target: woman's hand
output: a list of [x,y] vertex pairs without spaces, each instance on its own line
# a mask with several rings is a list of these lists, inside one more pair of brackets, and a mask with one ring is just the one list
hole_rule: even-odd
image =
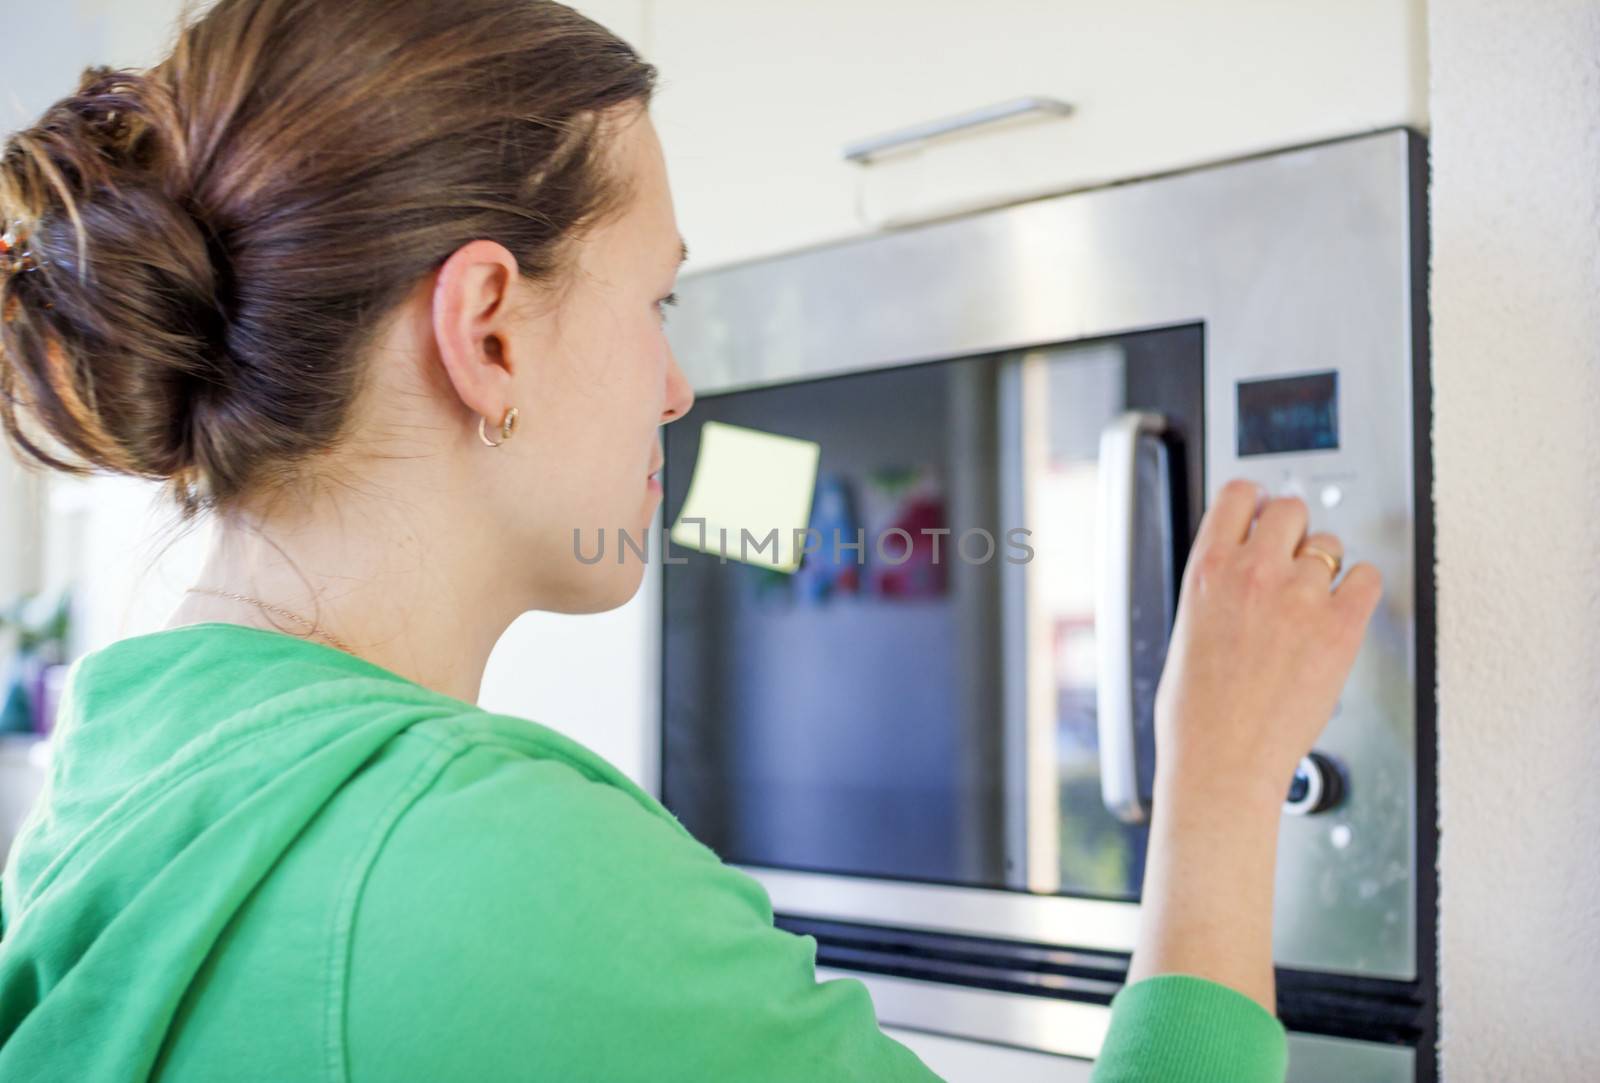
[[1275,1009],[1271,949],[1272,892],[1279,817],[1293,771],[1331,715],[1381,593],[1381,578],[1372,564],[1356,564],[1334,588],[1332,571],[1324,560],[1301,549],[1304,543],[1342,559],[1342,545],[1331,533],[1306,536],[1308,513],[1303,500],[1281,497],[1259,505],[1259,488],[1239,479],[1225,485],[1203,520],[1185,570],[1174,632],[1156,699],[1157,778],[1143,898],[1141,935],[1128,980],[1164,973],[1191,973],[1230,985]]
[[1203,520],[1184,574],[1173,637],[1156,697],[1157,763],[1168,785],[1203,790],[1249,791],[1269,805],[1281,805],[1296,767],[1330,718],[1381,593],[1381,577],[1370,563],[1349,567],[1335,590],[1327,562],[1299,548],[1305,543],[1342,560],[1343,546],[1334,534],[1307,535],[1308,510],[1299,498],[1269,499],[1257,510],[1258,486],[1236,479],[1225,486]]

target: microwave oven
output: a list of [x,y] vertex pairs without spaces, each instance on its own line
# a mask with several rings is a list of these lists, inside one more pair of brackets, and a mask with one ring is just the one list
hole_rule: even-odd
[[681,508],[706,419],[816,440],[822,449],[810,523],[823,540],[792,575],[678,548],[662,571],[660,797],[701,841],[765,885],[780,925],[817,938],[819,972],[863,979],[885,1024],[1092,1059],[1135,940],[1153,772],[1152,708],[1186,554],[1210,495],[1233,476],[1306,498],[1313,522],[1382,572],[1386,592],[1334,715],[1285,796],[1274,910],[1281,1016],[1291,1031],[1291,1079],[1433,1080],[1435,1071],[1432,544],[1426,338],[1426,142],[1415,131],[1394,129],[1016,205],[685,276],[668,334],[699,398],[690,418],[665,430],[665,512]]

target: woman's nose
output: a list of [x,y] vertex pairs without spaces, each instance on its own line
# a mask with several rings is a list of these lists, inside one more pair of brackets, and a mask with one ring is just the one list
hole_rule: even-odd
[[675,420],[685,415],[691,407],[694,401],[693,390],[674,357],[670,356],[667,377],[667,392],[666,407],[663,414],[663,423]]

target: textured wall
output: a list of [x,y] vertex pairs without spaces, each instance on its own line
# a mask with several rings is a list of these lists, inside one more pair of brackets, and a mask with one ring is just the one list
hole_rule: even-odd
[[1432,281],[1439,631],[1443,1030],[1444,1078],[1450,1082],[1600,1080],[1600,819],[1600,423],[1600,0],[1513,4],[1498,0],[1437,0],[1430,5],[1433,271]]

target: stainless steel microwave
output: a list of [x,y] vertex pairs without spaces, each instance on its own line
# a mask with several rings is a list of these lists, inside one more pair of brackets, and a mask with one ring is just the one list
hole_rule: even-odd
[[1386,595],[1334,716],[1286,796],[1274,922],[1283,1018],[1293,1033],[1291,1080],[1427,1080],[1435,1077],[1432,543],[1427,420],[1425,141],[1401,128],[1013,206],[685,277],[669,333],[699,396],[693,416],[666,430],[666,513],[681,507],[705,419],[814,439],[822,448],[811,522],[824,540],[792,576],[680,549],[663,571],[660,796],[697,838],[765,884],[781,925],[817,937],[821,968],[865,980],[885,1023],[1087,1058],[1094,1055],[1135,937],[1153,770],[1152,707],[1185,558],[1208,497],[1235,475],[1307,498],[1314,529],[1330,529],[1384,574]]

